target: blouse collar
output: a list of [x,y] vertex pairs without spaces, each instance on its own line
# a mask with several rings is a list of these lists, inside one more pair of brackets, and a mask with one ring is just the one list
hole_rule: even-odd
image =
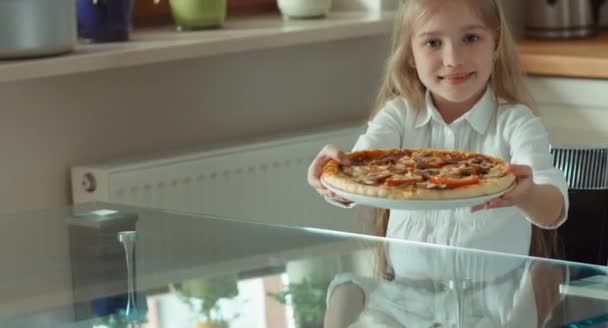
[[[471,125],[474,130],[481,134],[485,133],[488,127],[490,121],[497,107],[497,102],[493,91],[488,87],[483,95],[480,99],[470,110],[453,122],[454,123],[465,120]],[[426,125],[432,119],[444,125],[447,125],[433,103],[430,91],[427,89],[425,97],[425,109],[421,111],[417,118],[415,127],[417,128]]]

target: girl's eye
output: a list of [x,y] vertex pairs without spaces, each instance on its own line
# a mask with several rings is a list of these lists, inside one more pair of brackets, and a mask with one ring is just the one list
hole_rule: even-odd
[[426,42],[425,45],[426,46],[430,48],[436,48],[440,46],[441,46],[441,41],[437,40],[430,40]]
[[473,43],[479,41],[480,37],[478,35],[472,34],[467,34],[464,38],[464,42],[468,44],[471,43]]

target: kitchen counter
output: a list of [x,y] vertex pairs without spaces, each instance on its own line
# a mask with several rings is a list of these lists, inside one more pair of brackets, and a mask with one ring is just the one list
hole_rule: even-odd
[[569,40],[551,40],[523,39],[519,41],[519,46],[524,69],[528,74],[535,75],[589,78],[608,79],[608,32],[603,32],[597,36],[585,39]]

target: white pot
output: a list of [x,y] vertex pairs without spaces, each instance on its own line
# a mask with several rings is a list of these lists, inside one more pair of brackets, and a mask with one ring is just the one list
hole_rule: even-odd
[[327,15],[331,7],[332,0],[277,0],[277,4],[283,15],[293,18],[304,18],[321,17]]
[[0,20],[2,28],[0,32],[0,58],[13,58],[32,57],[61,54],[73,50],[76,43],[76,17],[75,0],[0,0]]

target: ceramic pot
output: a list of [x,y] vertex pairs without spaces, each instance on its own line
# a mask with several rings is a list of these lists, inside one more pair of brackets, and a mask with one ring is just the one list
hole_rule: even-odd
[[226,0],[169,0],[173,17],[178,30],[193,30],[211,28],[217,28],[222,26],[226,17]]
[[323,17],[327,15],[331,7],[332,1],[330,0],[277,0],[278,7],[283,15],[289,18],[318,18]]

